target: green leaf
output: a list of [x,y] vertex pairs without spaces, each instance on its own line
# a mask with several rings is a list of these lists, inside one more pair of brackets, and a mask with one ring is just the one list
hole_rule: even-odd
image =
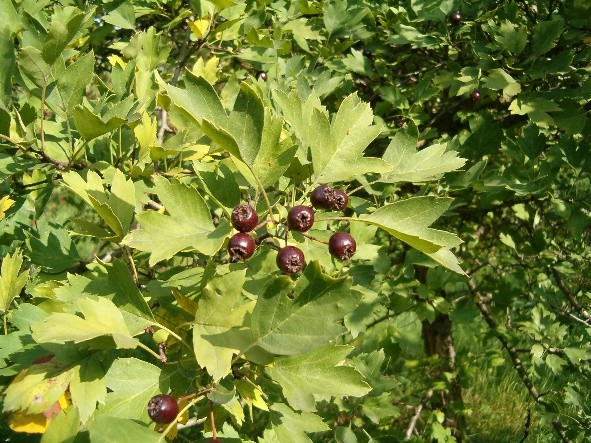
[[255,343],[266,351],[280,355],[293,355],[302,353],[324,344],[347,331],[342,324],[343,317],[356,306],[360,298],[358,293],[350,291],[350,281],[345,278],[332,278],[322,272],[319,263],[315,261],[307,265],[304,274],[300,277],[295,285],[289,277],[278,277],[258,300],[251,317],[251,328]]
[[41,443],[74,443],[80,427],[80,417],[78,409],[76,406],[69,406],[68,408],[62,411],[50,421],[48,426],[41,439]]
[[425,196],[406,199],[381,207],[371,214],[365,215],[358,219],[351,219],[351,221],[360,221],[378,226],[418,250],[425,253],[433,253],[444,247],[455,247],[463,242],[455,235],[447,232],[429,228],[448,208],[451,203],[451,199]]
[[271,377],[282,386],[283,394],[294,409],[311,412],[315,410],[316,397],[327,400],[331,397],[339,397],[346,396],[361,397],[371,391],[371,387],[365,382],[362,375],[354,368],[341,365],[353,348],[351,347],[329,345],[314,349],[306,353],[294,356],[283,357],[276,359],[273,365],[265,370]]
[[72,375],[72,371],[57,372],[62,368],[52,360],[41,364],[36,364],[20,372],[18,376],[11,382],[4,392],[3,408],[4,412],[10,411],[25,410],[33,414],[42,413],[51,407],[64,393],[68,387]]
[[[13,77],[16,66],[16,57],[14,45],[11,39],[11,33],[8,25],[4,26],[0,23],[0,60],[3,60],[0,64],[0,102],[8,102],[12,93],[13,83]],[[5,6],[0,6],[3,12],[2,15],[6,14]],[[7,6],[7,9],[13,6],[8,2],[11,6]],[[4,2],[0,2],[1,5]]]
[[444,173],[455,170],[461,167],[465,164],[466,160],[458,156],[456,151],[446,151],[447,148],[445,144],[436,144],[419,151],[415,150],[418,139],[410,135],[399,132],[394,137],[384,153],[383,159],[391,165],[393,170],[388,174],[381,177],[380,181],[391,183],[408,181],[409,182],[421,182],[439,178]]
[[294,90],[288,95],[276,90],[275,97],[284,114],[286,122],[290,125],[294,133],[304,147],[309,148],[311,152],[315,178],[313,183],[330,183],[340,181],[346,181],[367,173],[376,172],[386,173],[392,168],[386,162],[381,159],[363,156],[363,152],[374,139],[380,134],[381,130],[378,126],[373,125],[373,114],[369,105],[361,101],[356,94],[349,95],[342,102],[338,111],[329,123],[328,115],[319,102],[318,97],[313,94],[303,103]]
[[556,45],[556,42],[564,30],[564,20],[560,17],[549,21],[541,21],[536,24],[532,38],[532,49],[535,55],[539,56],[548,52]]
[[65,48],[79,31],[86,15],[77,8],[71,7],[66,7],[58,10],[52,17],[52,21],[48,27],[48,31],[43,45],[42,54],[44,60],[51,65],[60,57]]
[[105,298],[100,297],[95,300],[81,296],[76,302],[84,318],[68,313],[52,313],[42,322],[32,326],[32,336],[39,343],[65,343],[71,341],[78,343],[87,341],[98,337],[111,336],[117,348],[135,348],[139,342],[131,334],[125,322],[123,315],[114,303]]
[[124,2],[119,4],[119,5],[116,9],[112,10],[106,15],[102,17],[105,22],[113,25],[120,28],[125,29],[135,30],[135,11],[133,5],[126,2]]
[[193,344],[196,358],[199,365],[205,368],[215,381],[219,380],[230,373],[232,357],[241,348],[242,342],[237,343],[232,340],[236,335],[231,332],[241,333],[238,329],[242,326],[246,313],[252,310],[252,303],[245,303],[241,296],[242,290],[245,280],[245,270],[233,272],[213,279],[206,284],[198,301],[193,332]]
[[23,262],[23,256],[19,249],[11,255],[9,254],[4,257],[2,261],[0,279],[0,314],[5,315],[13,301],[20,293],[28,281],[29,271],[27,270],[20,272]]
[[117,116],[112,116],[105,121],[99,116],[83,105],[80,105],[75,107],[72,111],[75,126],[81,137],[88,141],[110,132],[120,127],[127,122],[125,119]]
[[231,231],[231,225],[224,219],[216,228],[213,223],[208,206],[196,190],[175,180],[171,182],[160,176],[156,176],[154,190],[169,215],[162,214],[155,211],[147,211],[139,214],[137,218],[140,224],[140,229],[133,231],[124,239],[124,243],[136,249],[150,253],[150,267],[162,260],[169,259],[181,250],[192,249],[209,256],[214,255],[220,248]]
[[[107,265],[108,279],[109,284],[114,291],[113,302],[119,309],[141,317],[151,322],[154,318],[149,306],[139,289],[132,276],[128,267],[122,260],[114,259],[111,265]],[[131,333],[135,335],[136,331],[146,328],[143,324],[133,329],[129,323],[127,323]],[[130,322],[127,317],[125,322]]]
[[0,10],[3,12],[0,15],[0,29],[7,28],[10,33],[14,33],[18,31],[22,25],[21,22],[21,17],[15,8],[14,3],[10,0],[0,0]]
[[143,443],[160,443],[162,440],[160,434],[146,425],[138,423],[134,420],[108,416],[98,417],[92,422],[90,429],[90,441],[93,443],[113,443],[139,441]]
[[39,49],[30,46],[26,46],[19,51],[17,57],[18,66],[22,73],[32,80],[35,85],[41,87],[45,87],[49,82],[49,77],[51,69],[51,66],[45,62]]
[[96,354],[84,360],[80,365],[74,368],[71,381],[69,386],[72,402],[76,406],[79,413],[79,420],[84,424],[96,410],[97,404],[104,404],[107,393],[107,386],[104,378],[105,374],[105,370],[100,361],[100,354]]
[[82,176],[76,172],[72,171],[63,174],[64,183],[74,192],[94,208],[99,215],[111,229],[115,235],[108,238],[114,241],[119,242],[129,231],[134,215],[135,209],[135,189],[132,179],[126,179],[125,175],[119,170],[115,170],[112,180],[110,192],[104,189],[102,180],[98,174],[93,171],[89,171],[86,176],[86,181]]
[[105,377],[105,382],[109,390],[104,405],[99,406],[96,417],[101,416],[148,420],[147,405],[151,397],[162,392],[167,392],[168,383],[166,379],[162,380],[162,370],[156,366],[136,358],[118,358],[111,365]]
[[502,90],[504,95],[511,97],[516,95],[521,92],[521,85],[514,80],[510,75],[506,73],[504,69],[498,68],[490,71],[489,75],[482,81],[484,86],[493,90]]
[[31,234],[27,239],[27,246],[30,251],[29,256],[31,262],[43,268],[46,272],[53,273],[58,273],[62,272],[78,263],[80,259],[77,249],[75,245],[65,229],[57,224],[47,222],[42,219],[37,222],[35,236]]
[[506,19],[501,24],[499,28],[495,29],[497,34],[494,38],[502,49],[505,49],[511,53],[516,55],[522,52],[527,43],[527,32],[525,28],[517,26]]
[[59,115],[71,114],[74,108],[82,102],[87,87],[94,77],[94,53],[91,51],[90,53],[83,55],[71,64],[62,72],[60,72],[56,82],[51,84],[48,89],[47,96],[47,104]]
[[323,432],[329,430],[328,425],[322,421],[322,418],[314,414],[306,412],[295,412],[286,405],[282,403],[276,403],[270,406],[271,411],[271,419],[273,426],[273,431],[275,432],[278,442],[285,443],[296,443],[313,442],[306,434],[308,433]]

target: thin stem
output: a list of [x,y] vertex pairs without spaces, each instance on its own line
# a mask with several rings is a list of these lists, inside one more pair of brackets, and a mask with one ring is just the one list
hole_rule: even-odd
[[405,433],[405,439],[410,439],[416,427],[417,422],[421,415],[422,411],[428,400],[432,397],[433,393],[433,389],[429,389],[423,397],[420,402],[415,409],[415,413],[411,420],[411,421]]
[[130,265],[132,272],[133,279],[136,286],[139,280],[138,274],[133,258],[131,251],[126,247],[124,247],[124,251]]
[[140,342],[138,342],[138,346],[146,351],[152,355],[158,360],[161,361],[161,356],[151,349],[146,345]]
[[41,150],[44,151],[44,144],[45,140],[44,133],[45,105],[46,91],[46,86],[45,81],[42,89],[41,106],[41,120],[40,124],[41,140]]
[[327,245],[328,243],[328,242],[321,240],[315,237],[304,232],[300,232],[301,235],[309,239],[317,242],[320,243]]
[[183,396],[178,399],[179,402],[184,401],[190,400],[192,398],[199,396],[201,396],[212,391],[214,389],[212,388],[207,388],[200,390],[190,394]]
[[8,335],[8,330],[7,317],[6,312],[3,316],[3,317],[4,335]]
[[217,439],[217,432],[215,424],[214,414],[213,403],[210,403],[210,419],[212,431],[212,436],[214,440]]

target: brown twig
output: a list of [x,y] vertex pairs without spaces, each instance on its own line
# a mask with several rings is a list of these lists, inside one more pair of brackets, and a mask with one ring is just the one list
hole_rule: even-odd
[[413,416],[405,433],[405,439],[410,439],[416,427],[417,422],[421,415],[422,411],[428,400],[432,397],[433,393],[433,389],[429,389],[422,398],[420,402],[415,409],[415,413]]
[[555,267],[549,266],[548,269],[552,274],[559,288],[571,305],[575,307],[586,320],[591,320],[591,314],[576,300],[575,296],[566,285],[563,280],[561,275]]

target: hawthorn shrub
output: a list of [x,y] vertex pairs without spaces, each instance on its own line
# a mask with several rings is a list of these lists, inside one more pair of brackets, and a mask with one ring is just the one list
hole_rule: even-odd
[[[56,1],[0,0],[0,312],[4,326],[0,337],[1,437],[10,442],[202,441],[245,442],[527,441],[583,441],[591,428],[590,263],[591,203],[590,109],[591,7],[584,1],[495,1],[231,0]],[[515,409],[513,429],[474,426],[484,415],[482,404],[469,403],[476,382],[485,378],[500,386],[507,372],[527,398]]]

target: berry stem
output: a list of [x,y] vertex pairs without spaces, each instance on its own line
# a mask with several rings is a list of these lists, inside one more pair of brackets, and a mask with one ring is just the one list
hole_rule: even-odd
[[162,361],[161,356],[157,353],[144,344],[140,342],[139,341],[138,346],[146,351],[155,357],[157,360]]
[[212,436],[215,441],[217,438],[217,432],[215,424],[214,413],[213,403],[210,402],[210,419],[212,431]]
[[166,437],[173,427],[177,425],[178,418],[183,416],[183,414],[187,411],[193,406],[205,398],[205,396],[201,396],[195,398],[190,402],[178,413],[176,418],[166,427],[157,441],[157,443],[160,443],[167,438]]
[[178,399],[179,403],[181,401],[185,401],[195,397],[203,395],[212,391],[214,389],[212,388],[206,388],[201,390],[200,390],[190,394],[183,396]]
[[328,242],[321,240],[311,235],[304,232],[302,232],[298,233],[309,239],[326,245],[328,244]]

